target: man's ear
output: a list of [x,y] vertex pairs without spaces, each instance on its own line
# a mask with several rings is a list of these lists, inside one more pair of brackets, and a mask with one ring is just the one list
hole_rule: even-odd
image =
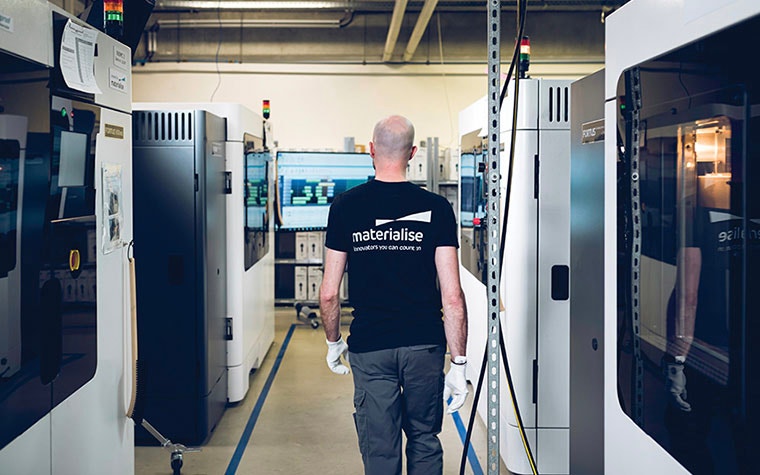
[[413,146],[411,152],[411,154],[409,160],[413,159],[418,149],[417,146]]
[[370,155],[373,159],[375,155],[375,147],[373,142],[371,140],[369,143]]

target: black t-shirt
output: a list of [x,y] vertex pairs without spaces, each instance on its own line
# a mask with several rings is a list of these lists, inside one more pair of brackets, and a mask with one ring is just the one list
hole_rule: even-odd
[[456,223],[452,207],[445,198],[427,191],[409,182],[383,182],[374,180],[345,192],[334,199],[330,209],[326,238],[326,247],[348,253],[349,293],[354,312],[348,344],[351,351],[359,353],[422,344],[445,344],[441,307],[441,298],[436,279],[435,251],[438,246],[458,246]]

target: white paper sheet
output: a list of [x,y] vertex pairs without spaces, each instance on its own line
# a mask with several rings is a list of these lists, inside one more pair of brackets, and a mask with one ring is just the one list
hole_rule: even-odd
[[68,87],[81,91],[94,94],[101,94],[96,81],[94,69],[94,60],[96,40],[98,34],[97,30],[85,27],[69,20],[66,25],[62,35],[60,55],[60,67],[65,81]]

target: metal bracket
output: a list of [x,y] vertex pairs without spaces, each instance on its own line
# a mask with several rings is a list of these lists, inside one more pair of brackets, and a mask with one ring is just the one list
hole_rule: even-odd
[[629,153],[632,233],[631,252],[631,304],[632,334],[634,365],[634,383],[633,418],[636,423],[642,427],[644,422],[643,371],[643,362],[641,356],[640,331],[640,287],[641,235],[642,229],[640,207],[640,169],[639,165],[640,153],[640,128],[641,92],[640,71],[638,67],[626,72],[626,89],[629,118],[628,129],[629,136],[627,146]]
[[500,227],[499,222],[501,217],[500,202],[500,95],[501,91],[500,68],[500,30],[501,0],[488,0],[488,130],[488,161],[486,186],[488,190],[488,199],[486,217],[486,231],[488,235],[487,291],[488,299],[488,399],[487,429],[488,435],[487,475],[498,475],[500,470],[500,353],[499,337],[501,333],[500,324],[500,259],[499,255],[500,239]]

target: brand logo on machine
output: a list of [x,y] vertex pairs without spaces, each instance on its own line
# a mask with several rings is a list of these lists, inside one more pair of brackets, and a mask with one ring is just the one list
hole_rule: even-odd
[[13,22],[13,18],[2,14],[0,14],[0,29],[5,30],[12,33],[14,32]]
[[591,122],[583,123],[581,127],[582,136],[581,141],[582,144],[589,144],[604,141],[605,130],[604,125],[604,119],[600,119]]
[[114,89],[120,92],[126,93],[126,87],[127,79],[126,74],[118,70],[119,69],[109,68],[109,84],[110,88]]
[[126,50],[118,46],[114,46],[113,53],[113,61],[114,65],[125,69],[129,67],[128,55]]
[[124,128],[120,126],[115,125],[106,123],[105,126],[105,136],[111,138],[124,139]]

